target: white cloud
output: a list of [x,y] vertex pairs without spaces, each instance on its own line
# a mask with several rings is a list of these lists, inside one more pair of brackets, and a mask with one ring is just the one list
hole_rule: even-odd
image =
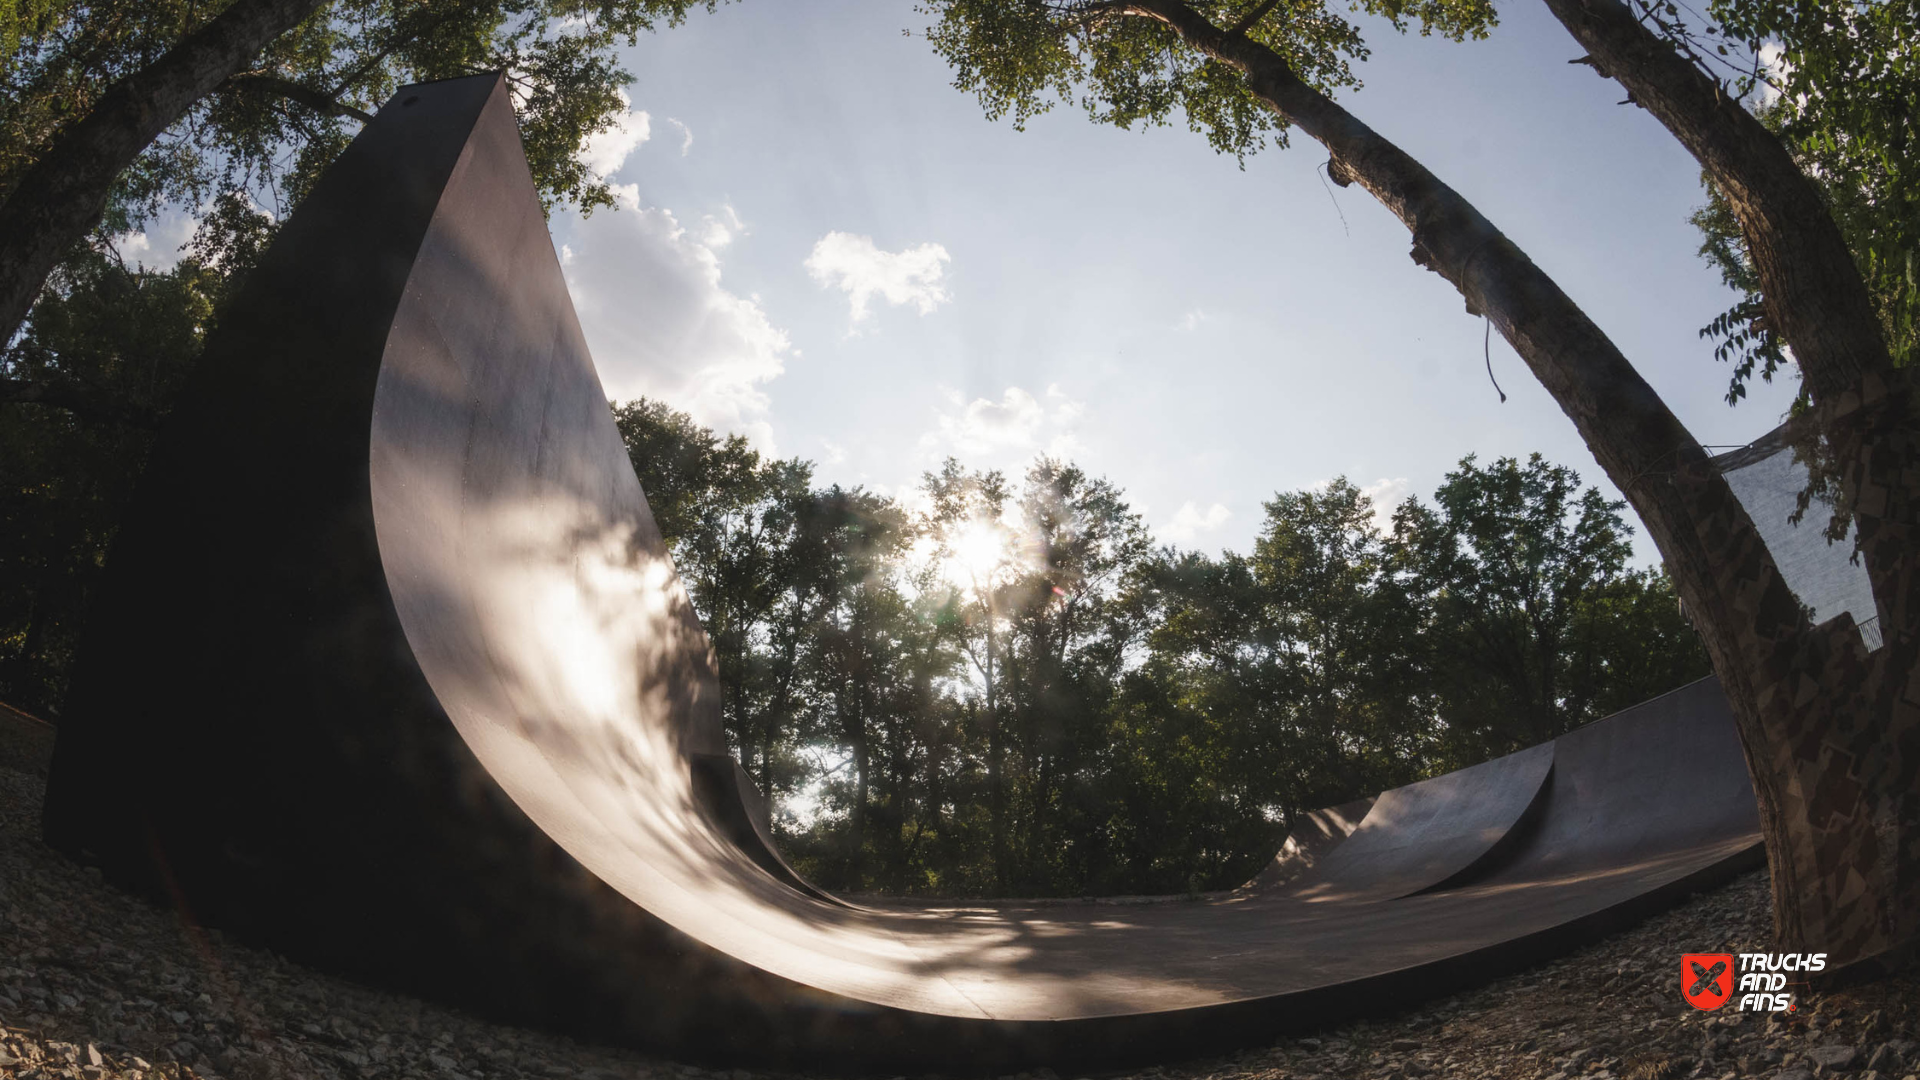
[[1158,531],[1160,539],[1181,543],[1190,542],[1200,534],[1216,531],[1233,516],[1225,505],[1216,502],[1202,512],[1196,503],[1190,500],[1180,507],[1171,520],[1161,526]]
[[1765,108],[1776,104],[1780,96],[1776,84],[1784,82],[1791,73],[1790,66],[1785,57],[1784,45],[1776,40],[1762,43],[1757,58],[1763,77],[1757,89],[1758,103]]
[[574,300],[606,392],[613,401],[645,396],[660,399],[712,428],[746,434],[761,451],[774,452],[765,384],[781,374],[792,348],[787,332],[773,325],[755,298],[736,295],[723,286],[719,237],[710,229],[690,230],[668,209],[638,206],[637,191],[622,190],[618,212],[571,220],[564,267]]
[[1085,411],[1084,403],[1070,399],[1058,383],[1052,383],[1046,388],[1045,395],[1054,404],[1052,417],[1055,423],[1064,426],[1078,421],[1083,415]]
[[[1355,485],[1360,493],[1371,501],[1374,524],[1383,532],[1391,532],[1393,510],[1411,494],[1411,481],[1404,477],[1394,478],[1380,478],[1369,484]],[[1323,479],[1306,486],[1308,491],[1323,492],[1333,483],[1330,479]]]
[[583,149],[582,160],[589,170],[603,179],[613,176],[623,167],[632,153],[650,138],[650,118],[648,112],[632,109],[630,100],[624,92],[615,90],[627,110],[608,128],[589,137]]
[[1177,325],[1183,331],[1191,332],[1196,330],[1211,318],[1203,309],[1196,308],[1188,311],[1182,316]]
[[728,245],[736,238],[747,233],[747,227],[735,210],[731,203],[723,205],[719,216],[707,215],[702,218],[704,226],[701,242],[711,248],[717,249]]
[[858,325],[870,315],[869,302],[876,294],[892,305],[913,304],[923,316],[951,298],[941,284],[945,263],[951,259],[943,245],[929,242],[897,252],[881,251],[871,238],[834,231],[819,239],[804,265],[811,277],[825,287],[841,289],[849,294],[851,323]]
[[1360,491],[1372,500],[1375,523],[1384,532],[1391,531],[1393,510],[1411,494],[1411,482],[1407,477],[1381,478],[1370,484],[1360,486]]
[[842,446],[822,437],[820,441],[824,450],[822,461],[827,464],[839,464],[845,462],[847,458],[847,450]]
[[[1007,446],[1024,447],[1032,445],[1045,416],[1045,410],[1031,394],[1017,387],[1008,387],[998,402],[982,398],[963,405],[958,413],[939,416],[939,431],[953,448],[963,453],[980,453]],[[962,404],[957,394],[949,400],[956,405]]]
[[694,137],[689,126],[683,122],[677,119],[669,117],[666,122],[682,133],[681,157],[687,156],[693,144]]
[[994,460],[967,464],[988,467],[1007,463],[1009,457],[1026,459],[1039,452],[1058,459],[1071,459],[1084,448],[1074,429],[1084,412],[1083,403],[1070,399],[1057,384],[1047,387],[1045,403],[1020,387],[1007,387],[998,401],[982,398],[968,402],[957,391],[944,392],[952,411],[943,411],[937,416],[935,429],[921,436],[921,448],[936,457],[952,454],[965,458],[987,455]]
[[144,225],[143,229],[112,237],[112,243],[126,262],[161,271],[171,270],[183,257],[185,245],[191,240],[198,226],[197,215],[176,206],[167,206]]

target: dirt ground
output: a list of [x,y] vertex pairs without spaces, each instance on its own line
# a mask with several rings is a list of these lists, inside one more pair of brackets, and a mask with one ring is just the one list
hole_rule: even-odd
[[[344,1080],[524,1078],[746,1080],[775,1075],[703,1068],[480,1021],[456,1011],[336,979],[183,924],[173,913],[119,892],[41,843],[39,825],[51,731],[0,711],[0,1076],[114,1078],[340,1078]],[[1874,1080],[1920,1080],[1920,977],[1913,974],[1853,989],[1803,996],[1792,1013],[1701,1012],[1684,1003],[1679,986],[1681,953],[1766,951],[1768,919],[1765,875],[1755,872],[1585,950],[1467,993],[1431,1001],[1403,1014],[1351,1024],[1222,1058],[1176,1061],[1113,1076],[1176,1080],[1304,1080],[1310,1078],[1586,1080],[1760,1077],[1795,1080],[1839,1075]],[[1016,1080],[1071,1080],[1041,1069]]]

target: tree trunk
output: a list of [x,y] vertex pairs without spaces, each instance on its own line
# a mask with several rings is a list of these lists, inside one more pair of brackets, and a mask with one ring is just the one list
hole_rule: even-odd
[[773,807],[775,798],[773,768],[771,757],[771,749],[773,742],[771,727],[762,727],[761,738],[758,749],[761,793],[767,801],[767,807]]
[[239,0],[146,67],[112,84],[86,116],[63,132],[26,173],[0,210],[0,340],[10,340],[21,324],[54,265],[100,221],[114,183],[152,141],[218,85],[253,59],[267,44],[311,15],[325,0]]
[[[1911,382],[1894,370],[1870,295],[1816,184],[1798,168],[1787,146],[1700,69],[1638,20],[1620,0],[1547,0],[1548,7],[1589,54],[1597,71],[1616,80],[1692,153],[1725,196],[1739,221],[1762,291],[1769,324],[1789,347],[1818,408],[1814,417],[1839,468],[1843,507],[1854,514],[1886,644],[1870,658],[1862,658],[1842,632],[1806,639],[1763,659],[1757,673],[1765,711],[1760,718],[1777,753],[1755,770],[1770,769],[1789,798],[1781,821],[1768,823],[1773,869],[1777,929],[1788,946],[1836,952],[1846,960],[1911,952],[1920,936],[1920,723],[1910,702],[1920,698],[1914,673],[1914,513],[1920,498]],[[1809,679],[1823,690],[1808,700]]]
[[986,695],[985,716],[989,742],[988,771],[991,844],[996,895],[1005,895],[1009,885],[1010,867],[1004,773],[1005,744],[998,709],[995,663],[995,638],[990,608],[987,636]]
[[761,767],[760,783],[769,807],[774,806],[774,783],[771,749],[779,732],[793,726],[793,686],[798,670],[797,650],[802,628],[807,622],[805,605],[796,603],[796,609],[802,614],[787,631],[782,654],[781,672],[774,706],[761,727],[760,757]]
[[[848,734],[852,747],[852,763],[855,775],[855,790],[851,818],[852,848],[852,868],[855,879],[865,888],[866,849],[869,809],[869,770],[870,766],[865,715],[856,715],[849,720]],[[861,703],[855,713],[863,713],[865,696],[863,691],[856,696]]]
[[[1906,380],[1869,377],[1857,394],[1842,390],[1827,409],[1829,438],[1859,450],[1842,459],[1860,495],[1862,548],[1874,572],[1887,646],[1868,659],[1849,618],[1811,627],[1744,509],[1694,438],[1592,321],[1477,210],[1409,156],[1295,75],[1279,55],[1245,37],[1228,35],[1178,0],[1130,0],[1123,12],[1165,22],[1190,45],[1242,71],[1262,103],[1330,150],[1329,174],[1342,185],[1357,182],[1410,228],[1414,260],[1455,284],[1472,314],[1486,314],[1566,412],[1609,477],[1629,499],[1664,557],[1736,713],[1772,858],[1777,933],[1786,947],[1829,952],[1831,967],[1876,959],[1897,963],[1912,946],[1920,911],[1920,813],[1916,809],[1916,755],[1899,749],[1920,727],[1920,687],[1914,669],[1920,582],[1912,572],[1913,514],[1920,502],[1920,440],[1915,439],[1913,395]],[[1853,364],[1871,365],[1856,347]]]
[[1669,43],[1640,23],[1620,0],[1545,0],[1548,7],[1586,50],[1600,75],[1614,78],[1689,150],[1727,198],[1740,223],[1761,287],[1770,326],[1790,346],[1816,402],[1859,387],[1865,375],[1891,371],[1891,361],[1872,302],[1850,253],[1817,187],[1800,169],[1781,140]]
[[884,826],[891,870],[889,885],[896,895],[906,891],[914,842],[908,837],[907,826],[912,814],[912,782],[910,761],[907,747],[908,733],[904,710],[888,709],[890,719],[886,726],[889,780],[886,793]]

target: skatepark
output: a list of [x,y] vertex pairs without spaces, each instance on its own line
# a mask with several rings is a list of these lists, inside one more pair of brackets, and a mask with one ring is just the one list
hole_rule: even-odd
[[1524,751],[1313,815],[1255,880],[1234,892],[1126,903],[852,903],[813,888],[779,857],[758,797],[725,746],[712,655],[635,478],[586,347],[519,143],[509,92],[495,75],[402,88],[286,223],[182,397],[124,526],[47,784],[46,837],[58,848],[221,929],[319,968],[521,1023],[613,1043],[780,1065],[902,1071],[1098,1067],[1242,1045],[1386,1012],[1519,970],[1592,942],[1764,862],[1754,799],[1733,717],[1708,678]]

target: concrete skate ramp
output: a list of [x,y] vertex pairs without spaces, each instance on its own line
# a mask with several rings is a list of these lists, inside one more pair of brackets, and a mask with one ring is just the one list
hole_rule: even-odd
[[1374,798],[1369,796],[1339,805],[1305,813],[1300,816],[1274,857],[1245,887],[1259,889],[1267,889],[1291,883],[1303,876],[1349,837],[1360,825],[1373,805]]
[[1468,871],[1484,858],[1536,804],[1553,766],[1555,745],[1550,743],[1380,794],[1358,827],[1296,882],[1290,895],[1313,902],[1395,899],[1437,886]]
[[[1548,812],[1509,837],[1499,863],[1485,866],[1476,876],[1490,886],[1506,884],[1570,884],[1629,869],[1694,858],[1696,852],[1718,845],[1738,847],[1756,827],[1755,802],[1731,709],[1716,680],[1706,678],[1557,738],[1555,764],[1545,803]],[[1647,811],[1646,807],[1668,806],[1681,812],[1668,818]]]
[[[713,660],[627,460],[579,329],[519,143],[506,85],[490,76],[403,88],[328,171],[237,296],[163,433],[117,539],[56,748],[45,823],[49,841],[199,920],[330,970],[461,1005],[498,1019],[720,1061],[945,1073],[1095,1065],[1224,1049],[1429,997],[1587,941],[1746,864],[1758,839],[1751,798],[1735,791],[1740,752],[1711,683],[1520,756],[1380,797],[1372,809],[1400,807],[1315,879],[1373,883],[1359,899],[1315,899],[1289,887],[1134,906],[978,904],[867,908],[837,903],[785,870],[725,754]],[[1416,824],[1447,856],[1430,862],[1393,833]]]

